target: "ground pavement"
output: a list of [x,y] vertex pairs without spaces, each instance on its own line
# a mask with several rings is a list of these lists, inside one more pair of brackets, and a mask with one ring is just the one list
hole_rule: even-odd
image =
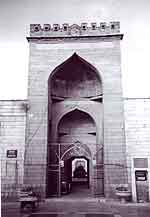
[[22,214],[20,211],[19,206],[19,202],[11,203],[2,203],[2,217],[150,217],[150,204],[148,203],[139,204],[137,203],[121,203],[118,201],[107,200],[103,199],[91,198],[79,198],[73,199],[67,198],[63,197],[65,198],[55,199],[46,199],[43,203],[42,201],[39,207],[34,213],[29,212],[31,211],[25,210]]

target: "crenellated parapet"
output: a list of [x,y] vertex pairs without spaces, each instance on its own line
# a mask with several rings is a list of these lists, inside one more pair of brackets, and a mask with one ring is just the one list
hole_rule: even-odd
[[61,24],[63,25],[57,24],[52,24],[54,25],[48,24],[42,24],[44,25],[38,24],[31,24],[30,27],[30,37],[60,37],[82,36],[93,36],[106,35],[110,35],[120,33],[120,22],[113,22],[105,23],[107,22],[102,22],[98,24],[94,22],[90,24],[86,23],[81,23],[81,25],[74,24],[70,25],[67,23]]

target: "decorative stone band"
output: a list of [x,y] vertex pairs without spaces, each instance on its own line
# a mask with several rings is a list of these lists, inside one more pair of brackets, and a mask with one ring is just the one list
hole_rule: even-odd
[[30,24],[30,36],[40,36],[55,37],[64,36],[94,36],[109,34],[118,33],[120,32],[120,22],[112,22],[108,23],[104,22],[101,22],[98,26],[97,23],[92,23],[89,25],[86,23],[81,23],[81,25],[77,25],[77,24],[70,25],[67,23],[61,24],[63,25],[57,24],[52,24],[54,25],[48,24],[41,25],[39,24]]
[[118,40],[122,40],[123,38],[123,34],[117,33],[115,34],[109,34],[99,35],[95,35],[91,36],[93,35],[88,36],[84,35],[76,36],[37,36],[33,35],[35,36],[26,37],[29,43],[30,42],[35,42],[54,43],[52,44],[56,43],[59,44],[66,42],[74,42],[79,40],[80,41],[89,42],[89,40],[94,42],[97,41],[107,41],[115,39],[115,40],[117,39]]

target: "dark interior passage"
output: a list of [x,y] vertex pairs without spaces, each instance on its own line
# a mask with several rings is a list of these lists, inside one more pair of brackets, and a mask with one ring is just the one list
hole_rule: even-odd
[[63,189],[62,194],[68,194],[66,193],[73,195],[74,197],[79,196],[86,196],[90,195],[89,182],[89,160],[85,157],[75,157],[75,156],[65,161],[64,167],[62,170],[62,182],[66,183],[65,182],[70,184],[70,187],[69,192],[65,192],[65,189]]

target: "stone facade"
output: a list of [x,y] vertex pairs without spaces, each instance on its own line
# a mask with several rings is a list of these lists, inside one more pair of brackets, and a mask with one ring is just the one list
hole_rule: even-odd
[[[30,48],[29,67],[29,74],[28,97],[30,110],[28,110],[27,119],[27,144],[25,164],[25,183],[37,183],[43,184],[43,189],[45,187],[47,176],[46,172],[47,164],[47,154],[49,127],[52,124],[48,110],[51,110],[48,93],[48,80],[51,73],[59,66],[67,61],[74,53],[96,69],[102,81],[102,102],[98,102],[91,100],[87,102],[77,99],[73,99],[69,104],[66,100],[59,113],[60,116],[75,109],[83,111],[88,111],[88,106],[97,121],[97,133],[98,145],[103,146],[103,166],[104,192],[105,196],[113,196],[113,192],[116,184],[127,183],[126,163],[125,152],[125,143],[124,122],[123,105],[121,80],[120,53],[120,40],[122,39],[123,35],[119,33],[119,23],[117,22],[107,24],[100,24],[100,26],[90,26],[83,24],[80,26],[74,24],[66,28],[55,25],[51,29],[49,25],[45,25],[42,27],[39,25],[31,25],[30,36],[28,39]],[[52,117],[57,117],[57,109],[54,109]],[[99,165],[98,160],[96,160],[96,165],[97,171],[101,166]],[[36,137],[32,136],[36,131]],[[32,142],[30,142],[30,137],[32,138]],[[98,176],[96,181],[98,184]],[[99,106],[93,106],[99,104]]]
[[[0,124],[1,150],[0,148],[1,154],[1,174],[2,188],[4,184],[6,185],[21,184],[23,183],[24,171],[24,161],[25,141],[26,119],[26,109],[27,101],[23,100],[2,100],[4,101],[0,101]],[[17,156],[13,158],[13,156],[9,155],[8,151],[9,152],[11,150],[17,150]]]
[[[149,136],[150,128],[150,99],[148,98],[138,98],[126,98],[124,101],[125,122],[126,142],[127,163],[128,171],[128,178],[132,188],[132,192],[133,200],[136,201],[137,199],[137,192],[136,185],[135,170],[140,170],[138,171],[144,170],[148,172],[148,181],[149,183],[150,165],[150,134]],[[150,199],[150,184],[148,187],[149,197]]]
[[[22,184],[24,175],[24,155],[26,123],[26,116],[27,100],[7,100],[5,101],[0,101],[0,118],[1,126],[0,130],[1,136],[1,169],[2,191],[4,190],[3,187],[5,185]],[[124,108],[125,125],[126,151],[126,155],[128,174],[128,182],[131,187],[132,191],[132,197],[135,202],[137,199],[136,187],[135,178],[135,173],[136,169],[141,170],[147,170],[150,174],[150,147],[149,145],[150,141],[149,134],[150,122],[149,118],[150,114],[150,99],[148,98],[143,99],[135,98],[123,98]],[[7,158],[7,150],[18,150],[17,158]],[[134,160],[141,159],[139,166],[134,165]],[[148,161],[148,165],[142,163],[144,158]],[[38,129],[34,132],[34,136],[38,135]],[[29,118],[34,118],[31,114]],[[17,168],[16,165],[16,159],[17,161]],[[32,138],[29,140],[32,141]],[[15,169],[18,168],[18,171]]]
[[[0,101],[0,118],[1,126],[0,130],[1,136],[1,168],[2,192],[4,184],[8,185],[17,184],[15,183],[22,184],[23,182],[24,165],[23,167],[24,159],[25,134],[26,126],[25,127],[26,120],[26,116],[27,100],[8,100],[4,101]],[[125,127],[126,149],[126,154],[128,174],[128,182],[131,187],[133,200],[136,201],[137,199],[135,177],[135,170],[139,169],[146,170],[150,173],[150,149],[149,142],[150,144],[149,132],[150,122],[149,118],[150,106],[150,99],[148,98],[143,99],[135,98],[123,98],[124,108]],[[7,158],[7,150],[18,150],[17,158]],[[134,159],[142,160],[138,166],[134,167]],[[148,161],[148,165],[143,165],[143,159],[146,159]],[[17,163],[18,172],[16,174],[16,159]],[[34,138],[38,133],[38,129],[34,134]],[[34,118],[31,114],[29,118]],[[29,141],[32,141],[31,137]]]

